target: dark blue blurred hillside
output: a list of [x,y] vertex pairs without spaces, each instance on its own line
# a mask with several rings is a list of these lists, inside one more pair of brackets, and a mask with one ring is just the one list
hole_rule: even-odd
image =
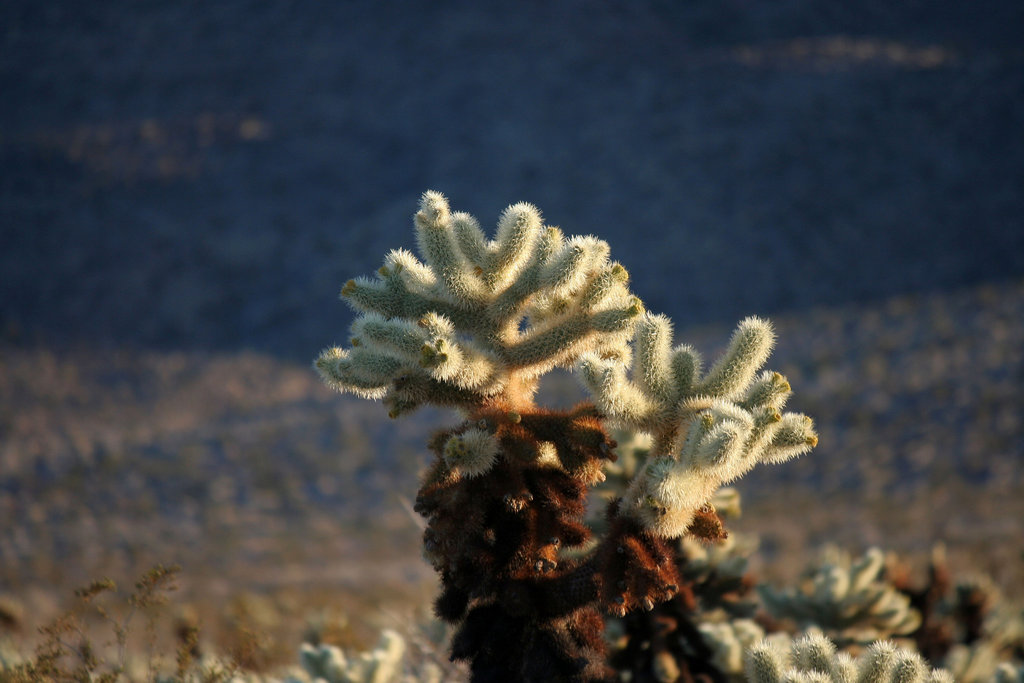
[[0,330],[8,343],[265,350],[304,362],[320,347],[342,338],[351,316],[335,295],[346,278],[375,270],[387,248],[413,245],[410,216],[423,189],[438,189],[489,226],[512,201],[532,201],[568,233],[594,233],[608,240],[650,309],[669,313],[680,325],[942,289],[1021,276],[1024,264],[1024,3],[997,0],[974,2],[755,3],[740,0],[687,3],[501,2],[315,3],[229,0],[218,2],[47,2],[6,0],[0,10]]

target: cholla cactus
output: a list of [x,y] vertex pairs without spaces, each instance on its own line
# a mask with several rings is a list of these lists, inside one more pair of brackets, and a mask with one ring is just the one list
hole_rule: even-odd
[[777,591],[765,586],[760,590],[766,609],[776,618],[791,619],[803,628],[811,626],[819,627],[842,645],[855,643],[862,644],[894,636],[908,635],[916,630],[921,622],[919,613],[910,606],[909,598],[882,578],[885,568],[885,558],[881,550],[872,547],[863,557],[851,562],[849,556],[835,552],[817,567],[802,590]]
[[360,653],[349,660],[338,647],[327,645],[315,646],[303,643],[300,653],[300,661],[304,670],[313,681],[323,680],[327,683],[396,683],[401,679],[403,668],[403,660],[406,648],[404,639],[397,632],[387,629],[381,632],[380,642],[374,650]]
[[672,326],[665,316],[646,314],[637,324],[632,379],[627,377],[623,364],[588,353],[580,360],[580,374],[600,409],[619,423],[653,435],[651,454],[642,472],[634,480],[623,502],[623,512],[638,519],[645,527],[664,537],[676,537],[685,533],[699,510],[707,505],[718,487],[745,474],[758,462],[780,463],[809,450],[818,442],[811,420],[802,414],[781,413],[791,389],[783,375],[772,372],[757,373],[769,355],[774,339],[770,324],[753,316],[742,321],[723,357],[704,374],[699,354],[686,344],[672,348]]
[[931,670],[920,656],[886,641],[878,641],[856,660],[844,653],[837,653],[834,643],[820,633],[811,633],[793,642],[788,656],[776,643],[766,640],[751,647],[746,654],[745,672],[749,683],[953,683],[953,677],[945,670]]
[[[1024,682],[1024,612],[1019,605],[1004,602],[999,604],[985,619],[980,633],[973,639],[963,638],[968,644],[961,643],[953,646],[945,657],[944,666],[954,672],[958,681],[965,683],[1013,683]],[[958,593],[971,592],[981,583],[994,593],[994,589],[988,581],[977,580],[959,586]]]
[[680,559],[683,579],[699,587],[701,606],[704,611],[721,610],[731,617],[752,617],[758,609],[757,597],[749,571],[749,561],[758,544],[756,537],[730,533],[728,537],[717,543],[709,545],[691,537],[680,539]]
[[1004,662],[998,666],[993,677],[993,683],[1024,683],[1024,665]]
[[[957,681],[961,683],[991,683],[998,680],[996,676],[1002,663],[998,649],[990,641],[981,641],[970,646],[959,644],[953,646],[945,658],[943,663],[946,668],[953,672]],[[1003,674],[1004,678],[1007,671],[1004,667]]]
[[14,670],[25,663],[25,659],[18,651],[10,641],[3,638],[0,642],[0,674]]
[[[710,502],[719,485],[743,474],[758,461],[780,462],[809,449],[816,440],[808,418],[780,413],[790,387],[779,374],[755,376],[773,344],[769,325],[753,317],[743,322],[725,358],[702,375],[698,356],[686,347],[670,350],[671,327],[664,317],[644,315],[643,305],[627,288],[627,270],[609,259],[607,244],[590,236],[565,239],[557,228],[545,228],[536,208],[516,203],[502,214],[494,240],[487,240],[471,216],[452,212],[441,193],[426,192],[414,220],[420,260],[405,250],[390,251],[376,277],[351,279],[340,292],[360,315],[352,326],[350,347],[325,349],[315,363],[322,378],[335,389],[386,402],[393,418],[425,404],[456,407],[466,419],[461,425],[438,433],[429,444],[436,457],[417,496],[415,510],[425,517],[424,554],[441,576],[442,591],[435,604],[436,615],[458,627],[452,641],[452,658],[471,661],[473,680],[605,680],[611,673],[604,660],[603,609],[619,616],[675,598],[681,633],[696,656],[710,655],[688,617],[696,605],[678,570],[678,547],[670,541],[687,530],[705,540],[724,539],[727,533]],[[615,459],[615,442],[605,429],[609,418],[651,436],[653,449],[638,474],[630,467],[616,472],[627,495],[610,503],[602,541],[590,547],[591,530],[584,522],[589,487],[605,479],[603,468]],[[579,367],[598,404],[551,412],[533,405],[538,381],[549,369]],[[636,350],[635,384],[624,375]]]
[[749,619],[734,619],[736,620],[700,624],[699,629],[704,640],[713,652],[713,662],[719,671],[727,675],[735,676],[743,673],[745,652],[756,643],[762,641],[765,636],[764,630],[755,622]]
[[361,315],[352,326],[351,349],[329,348],[315,362],[324,380],[337,390],[386,401],[393,417],[427,403],[473,409],[486,404],[503,404],[513,411],[530,405],[540,376],[555,367],[570,367],[585,351],[602,358],[624,360],[633,323],[643,311],[642,303],[627,290],[628,272],[619,264],[609,261],[607,244],[591,236],[566,239],[556,227],[544,227],[538,209],[522,202],[509,207],[500,218],[495,239],[488,242],[471,215],[451,211],[444,195],[431,191],[424,194],[414,223],[422,262],[405,249],[389,252],[375,279],[359,278],[347,282],[340,293]]
[[[1001,602],[985,620],[983,626],[983,636],[1001,650],[1015,651],[1024,655],[1024,607],[1019,604]],[[963,592],[970,592],[980,581],[976,580],[960,587]],[[999,597],[994,588],[990,588],[994,599]]]
[[645,315],[636,325],[632,378],[627,377],[624,364],[592,354],[583,355],[577,369],[600,410],[620,426],[650,434],[652,441],[647,460],[615,507],[615,519],[602,550],[603,598],[613,613],[623,614],[639,606],[649,610],[678,592],[681,581],[674,560],[678,550],[667,541],[688,533],[709,541],[725,539],[726,531],[710,502],[721,485],[741,476],[760,461],[779,463],[809,450],[818,442],[809,417],[781,412],[791,390],[784,376],[769,371],[758,375],[775,339],[769,323],[756,318],[747,318],[740,325],[723,357],[705,374],[697,351],[684,345],[672,349],[672,326],[665,316]]

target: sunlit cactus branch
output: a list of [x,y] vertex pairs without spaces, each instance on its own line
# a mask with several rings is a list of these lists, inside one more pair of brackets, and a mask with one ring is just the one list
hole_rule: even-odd
[[333,347],[322,352],[315,365],[326,382],[335,389],[374,399],[384,399],[394,416],[428,403],[473,409],[498,402],[511,405],[531,405],[539,376],[556,367],[569,367],[585,352],[605,358],[623,358],[634,324],[643,312],[643,305],[627,290],[628,275],[621,265],[609,262],[607,244],[590,236],[565,239],[557,228],[545,228],[538,210],[525,202],[508,207],[500,218],[494,240],[487,240],[472,216],[451,212],[444,196],[436,192],[425,192],[414,221],[420,259],[404,249],[390,252],[374,278],[356,278],[345,284],[340,294],[361,316],[352,324],[349,348]]
[[781,412],[790,393],[790,385],[778,372],[760,372],[775,341],[770,323],[752,316],[741,322],[722,357],[705,373],[698,352],[686,345],[672,347],[672,325],[665,316],[646,314],[637,322],[631,377],[622,364],[589,353],[581,357],[577,372],[600,409],[621,426],[651,434],[653,441],[650,458],[627,491],[621,511],[640,520],[646,527],[663,536],[674,537],[685,533],[695,514],[722,485],[742,476],[759,462],[780,463],[810,450],[818,441],[810,419],[800,414]]

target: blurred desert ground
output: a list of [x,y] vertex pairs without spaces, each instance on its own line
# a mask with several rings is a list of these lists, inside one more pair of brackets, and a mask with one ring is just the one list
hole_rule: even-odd
[[[1024,61],[1024,7],[1017,3],[869,2],[843,7],[811,2],[468,3],[128,2],[12,2],[0,5],[0,592],[23,605],[20,638],[59,609],[76,585],[103,574],[125,581],[157,561],[183,565],[181,601],[201,610],[214,633],[225,622],[264,630],[287,658],[310,620],[328,611],[351,640],[373,641],[377,625],[427,605],[434,578],[419,557],[418,522],[410,511],[429,431],[455,417],[428,411],[391,423],[380,406],[333,395],[318,384],[308,364],[320,347],[343,340],[352,315],[336,297],[345,279],[374,271],[388,248],[413,245],[410,219],[421,191],[437,188],[489,226],[509,202],[530,200],[569,234],[594,233],[608,240],[649,309],[673,316],[678,337],[714,355],[740,317],[754,313],[775,319],[780,341],[770,366],[786,374],[797,392],[792,406],[817,418],[822,442],[796,464],[756,471],[740,482],[746,512],[732,528],[761,535],[760,575],[792,579],[826,541],[859,550],[874,543],[921,559],[940,541],[960,573],[987,572],[1011,595],[1024,596]],[[571,378],[558,375],[543,390],[563,404],[582,396]],[[258,619],[261,599],[275,616]]]

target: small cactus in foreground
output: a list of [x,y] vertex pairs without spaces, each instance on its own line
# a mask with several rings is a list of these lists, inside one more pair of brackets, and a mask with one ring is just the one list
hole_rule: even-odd
[[788,654],[774,642],[763,641],[750,648],[746,655],[746,674],[748,683],[953,683],[953,678],[947,671],[930,669],[923,659],[915,653],[900,648],[888,641],[878,641],[856,660],[848,654],[836,651],[835,645],[821,633],[810,633],[793,642]]
[[341,649],[330,645],[315,646],[303,643],[300,653],[301,666],[312,680],[322,680],[328,683],[396,683],[401,680],[406,645],[404,640],[396,631],[384,630],[381,634],[380,642],[374,650],[360,653],[354,657],[346,658]]

